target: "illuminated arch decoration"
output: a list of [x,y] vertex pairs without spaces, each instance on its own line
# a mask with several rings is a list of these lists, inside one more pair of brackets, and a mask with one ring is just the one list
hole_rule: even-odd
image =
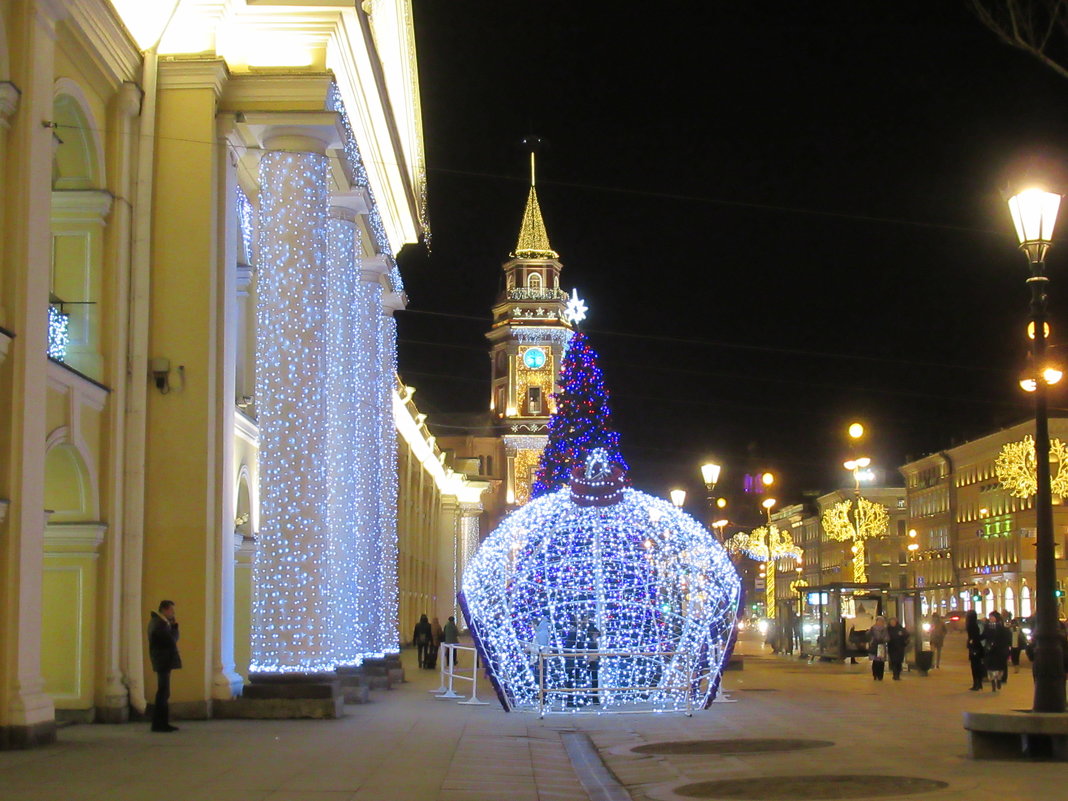
[[[568,687],[589,687],[593,679],[585,657],[569,661],[559,656],[578,620],[587,619],[598,629],[600,712],[639,708],[673,710],[705,707],[713,698],[731,648],[741,599],[741,583],[722,546],[697,521],[668,502],[625,486],[623,471],[599,448],[586,459],[586,467],[573,470],[571,485],[530,501],[507,517],[486,539],[465,570],[459,602],[505,709],[538,709],[539,700],[537,628],[544,617],[548,625],[545,667],[546,708],[565,708]],[[575,709],[593,703],[593,694],[570,694]]]

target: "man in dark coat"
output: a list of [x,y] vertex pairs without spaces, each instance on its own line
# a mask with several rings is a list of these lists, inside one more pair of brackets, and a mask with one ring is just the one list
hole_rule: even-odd
[[906,649],[910,636],[907,630],[895,617],[891,617],[887,629],[888,642],[887,646],[888,658],[891,667],[893,680],[900,680]]
[[149,652],[152,667],[157,675],[157,690],[153,711],[151,732],[176,732],[178,728],[169,724],[170,675],[172,670],[181,668],[181,660],[177,645],[179,630],[175,617],[175,605],[173,601],[164,600],[159,603],[159,612],[152,612],[148,628]]
[[413,633],[413,642],[417,649],[419,668],[427,668],[429,665],[429,656],[431,652],[433,642],[433,631],[427,615],[423,614],[420,618],[419,622],[415,625]]

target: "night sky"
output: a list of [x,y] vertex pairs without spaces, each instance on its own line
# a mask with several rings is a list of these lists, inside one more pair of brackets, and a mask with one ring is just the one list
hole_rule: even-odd
[[[411,305],[399,317],[401,377],[418,388],[417,403],[427,414],[488,409],[489,361],[484,337],[505,259],[514,247],[526,196],[527,160],[519,140],[532,133],[546,141],[539,163],[539,196],[552,246],[562,255],[564,289],[576,287],[592,309],[584,327],[600,357],[634,485],[659,495],[678,484],[698,492],[697,464],[711,456],[724,462],[723,483],[740,486],[743,472],[767,468],[781,474],[780,504],[848,484],[846,424],[858,418],[870,429],[864,450],[886,474],[886,483],[900,484],[899,464],[1026,418],[1031,410],[1015,382],[1026,353],[1027,273],[1001,193],[1017,175],[1065,177],[1068,155],[1068,81],[1000,41],[973,18],[963,0],[793,3],[629,3],[415,0],[416,21],[433,247],[408,246],[400,260]],[[1055,248],[1049,259],[1054,341],[1068,312],[1068,251]]]

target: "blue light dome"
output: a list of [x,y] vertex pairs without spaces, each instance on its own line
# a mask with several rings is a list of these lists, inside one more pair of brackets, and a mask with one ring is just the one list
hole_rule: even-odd
[[621,470],[591,460],[585,472],[575,471],[571,486],[534,500],[509,515],[483,543],[464,572],[460,605],[503,704],[510,709],[540,709],[542,684],[546,709],[578,709],[595,705],[603,712],[637,707],[678,710],[704,708],[713,698],[734,638],[741,599],[741,582],[725,551],[712,534],[689,515],[663,500],[625,486]]

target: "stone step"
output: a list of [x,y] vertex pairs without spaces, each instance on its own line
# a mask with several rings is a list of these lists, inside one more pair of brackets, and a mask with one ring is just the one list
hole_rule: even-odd
[[241,697],[229,700],[214,700],[213,705],[213,717],[225,719],[334,719],[344,717],[344,698],[340,693],[332,697],[314,698],[288,698],[284,697],[264,698]]
[[344,703],[349,704],[363,704],[370,703],[370,688],[365,685],[343,685],[342,692]]
[[243,697],[247,699],[331,699],[339,694],[341,685],[339,681],[307,683],[300,682],[284,683],[259,683],[255,682],[245,686],[243,690]]

